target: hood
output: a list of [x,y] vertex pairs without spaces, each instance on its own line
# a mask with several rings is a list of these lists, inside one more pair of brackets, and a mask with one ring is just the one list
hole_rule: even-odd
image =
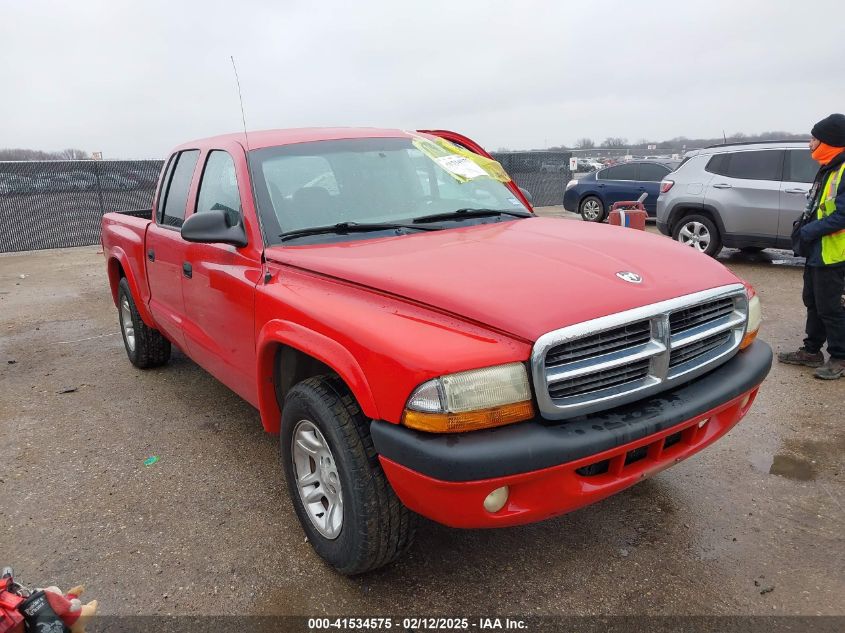
[[[740,281],[716,260],[664,237],[617,226],[539,217],[394,237],[318,245],[269,247],[265,254],[268,259],[341,279],[422,303],[533,342],[544,333],[572,324],[718,286]],[[628,271],[641,275],[642,283],[629,283],[616,275]]]

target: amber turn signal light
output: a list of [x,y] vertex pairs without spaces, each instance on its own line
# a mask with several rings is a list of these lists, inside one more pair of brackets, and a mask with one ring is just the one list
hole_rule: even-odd
[[490,408],[458,413],[428,413],[405,409],[401,422],[407,427],[427,432],[448,433],[463,432],[506,425],[535,417],[531,401],[525,401]]

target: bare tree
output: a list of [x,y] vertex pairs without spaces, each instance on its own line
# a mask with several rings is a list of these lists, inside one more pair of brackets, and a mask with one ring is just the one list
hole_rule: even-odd
[[73,148],[67,148],[56,153],[59,159],[77,160],[84,159],[88,159],[89,157],[88,153],[82,150],[77,149]]
[[627,146],[627,139],[620,137],[608,137],[601,143],[601,147],[606,148],[614,149],[619,148],[623,148]]
[[595,148],[595,143],[592,139],[587,137],[584,137],[577,140],[575,144],[575,148],[580,149],[591,149]]

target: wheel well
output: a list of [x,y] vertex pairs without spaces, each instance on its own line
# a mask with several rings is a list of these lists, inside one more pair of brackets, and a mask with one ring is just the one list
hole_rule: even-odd
[[590,191],[584,194],[579,198],[578,205],[578,209],[580,212],[580,208],[585,199],[592,197],[596,198],[601,204],[603,208],[606,206],[604,201],[598,193]]
[[681,206],[672,210],[669,226],[670,234],[673,234],[678,223],[688,216],[693,215],[699,215],[710,219],[714,224],[719,232],[723,233],[721,222],[711,210],[705,207],[693,206]]
[[122,278],[126,277],[125,272],[120,262],[116,257],[109,258],[107,270],[115,306],[117,302],[118,286]]
[[321,361],[297,349],[287,345],[281,344],[276,351],[274,365],[274,383],[277,401],[281,410],[285,397],[293,386],[306,379],[315,376],[327,374],[338,375],[336,371]]

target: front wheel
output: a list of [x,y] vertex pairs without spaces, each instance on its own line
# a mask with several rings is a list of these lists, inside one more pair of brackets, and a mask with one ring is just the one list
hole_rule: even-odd
[[675,226],[673,232],[673,239],[698,251],[714,257],[721,251],[722,247],[721,239],[717,228],[710,218],[700,215],[692,215],[682,218]]
[[603,222],[605,218],[605,210],[602,202],[597,196],[588,196],[581,201],[579,209],[580,214],[583,220],[591,222]]
[[351,575],[376,569],[398,558],[411,545],[417,516],[403,506],[390,485],[379,463],[369,431],[369,421],[363,414],[354,397],[343,382],[335,376],[319,376],[307,379],[292,388],[285,399],[282,416],[280,450],[290,496],[302,527],[316,552],[342,574]]

